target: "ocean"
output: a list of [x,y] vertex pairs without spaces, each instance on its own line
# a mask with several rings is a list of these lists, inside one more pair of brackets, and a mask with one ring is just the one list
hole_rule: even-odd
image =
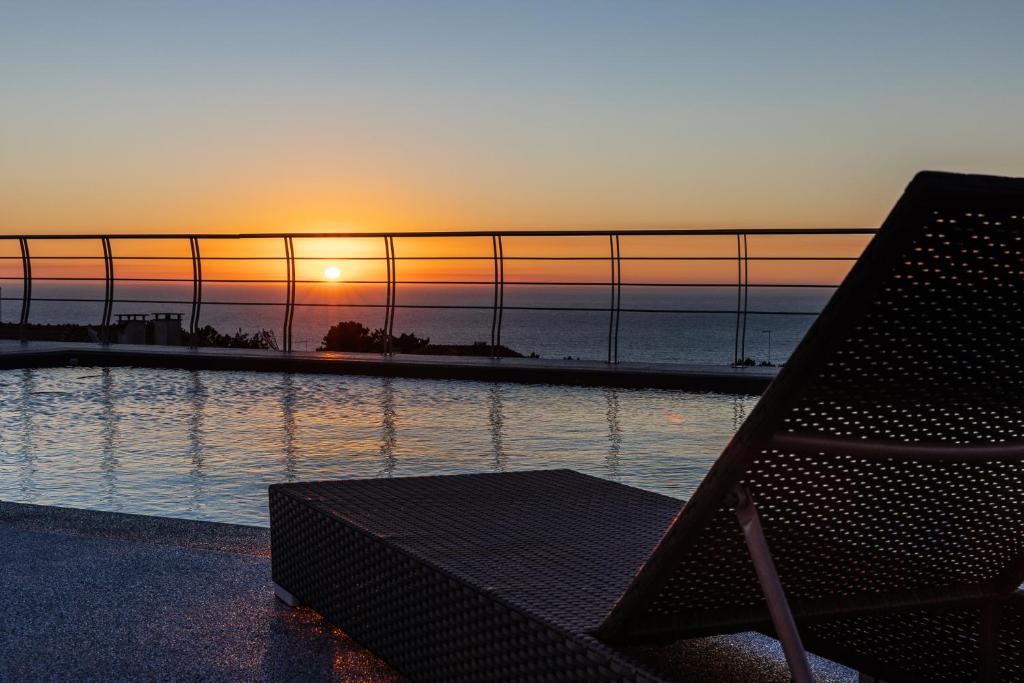
[[[713,287],[623,287],[618,334],[619,361],[725,365],[733,362],[736,339],[736,286]],[[501,343],[525,355],[535,353],[546,358],[606,359],[608,351],[609,315],[608,311],[522,310],[518,307],[609,308],[611,295],[608,287],[506,285],[501,328]],[[490,285],[403,285],[397,289],[394,333],[410,332],[439,344],[469,344],[479,341],[490,343],[494,292]],[[748,313],[743,343],[746,357],[758,362],[783,363],[829,298],[832,289],[751,287],[748,294]],[[339,283],[298,284],[292,342],[296,350],[315,350],[330,326],[344,320],[355,320],[372,329],[383,326],[384,312],[385,287]],[[205,284],[199,325],[212,325],[222,332],[272,330],[280,340],[286,294],[282,285]],[[92,282],[71,286],[67,283],[40,282],[34,286],[30,322],[97,324],[102,316],[102,302],[41,301],[50,298],[102,299],[102,283]],[[191,284],[117,283],[114,313],[174,312],[183,314],[185,327],[190,314]],[[0,321],[18,320],[20,287],[5,282]],[[632,312],[628,309],[686,311],[666,313]],[[428,306],[464,306],[469,308],[443,309]]]

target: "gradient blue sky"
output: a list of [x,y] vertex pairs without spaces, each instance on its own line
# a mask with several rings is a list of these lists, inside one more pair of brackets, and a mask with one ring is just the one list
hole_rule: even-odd
[[0,2],[0,231],[350,229],[643,226],[828,226],[877,224],[913,173],[924,168],[1024,175],[1024,2],[408,2]]

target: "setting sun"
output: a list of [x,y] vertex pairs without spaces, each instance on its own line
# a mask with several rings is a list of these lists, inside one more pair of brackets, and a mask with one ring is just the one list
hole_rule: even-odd
[[335,281],[339,279],[341,275],[341,272],[339,268],[335,266],[328,266],[324,271],[324,279],[331,281]]

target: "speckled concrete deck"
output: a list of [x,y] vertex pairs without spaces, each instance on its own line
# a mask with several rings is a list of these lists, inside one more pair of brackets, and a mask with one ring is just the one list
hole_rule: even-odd
[[51,680],[312,680],[400,681],[387,666],[308,610],[290,610],[273,597],[270,581],[268,529],[2,503],[0,509],[0,584],[5,587],[0,613],[0,681]]
[[[261,528],[0,502],[0,583],[5,589],[0,609],[0,680],[155,680],[278,681],[282,680],[388,682],[402,679],[386,665],[307,609],[289,609],[273,598],[270,581],[269,531]],[[788,675],[777,643],[760,635],[742,635],[698,640],[636,653],[654,666],[692,681],[788,681]],[[855,673],[822,660],[814,660],[820,681],[855,681]]]

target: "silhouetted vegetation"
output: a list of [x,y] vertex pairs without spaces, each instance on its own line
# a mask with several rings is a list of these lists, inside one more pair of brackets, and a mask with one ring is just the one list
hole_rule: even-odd
[[[387,336],[384,330],[379,328],[372,331],[364,325],[355,321],[343,321],[331,327],[321,342],[318,351],[382,352],[386,349],[386,342]],[[403,333],[396,337],[392,336],[392,351],[399,353],[427,353],[426,349],[429,345],[429,338],[421,338],[413,334]]]
[[[209,324],[197,330],[196,340],[198,346],[229,348],[240,348],[278,350],[279,348],[275,333],[271,330],[264,329],[251,333],[244,332],[240,329],[233,334],[223,334]],[[101,327],[95,326],[72,324],[46,324],[30,323],[24,326],[24,338],[29,341],[86,342],[97,343],[101,341]],[[18,323],[1,323],[0,328],[0,339],[21,339],[22,330]],[[110,341],[118,344],[118,325],[112,325],[110,329]],[[189,333],[183,330],[181,337],[183,345],[189,345]]]
[[[238,348],[279,350],[278,344],[275,333],[271,330],[263,329],[253,333],[246,333],[239,329],[232,335],[219,333],[212,325],[206,325],[196,331],[196,346],[231,348]],[[190,341],[190,334],[186,331],[181,334],[187,346]]]
[[[342,321],[330,328],[317,349],[319,351],[337,351],[375,353],[384,352],[387,348],[387,333],[381,328],[372,330],[357,321]],[[411,333],[402,333],[397,336],[391,335],[391,350],[396,353],[413,354],[492,356],[492,348],[489,343],[480,341],[467,345],[439,344],[431,344],[429,338],[423,338]],[[524,357],[522,354],[502,345],[493,350],[500,357]],[[529,357],[539,357],[536,353]]]
[[[25,325],[25,339],[35,341],[82,342],[99,341],[97,328],[85,325],[69,324],[32,324]],[[16,323],[0,323],[0,339],[21,339],[21,326]]]
[[747,358],[740,360],[739,359],[734,363],[734,367],[753,367],[757,366],[762,367],[779,367],[782,365],[765,360],[758,362],[751,358],[747,357]]

